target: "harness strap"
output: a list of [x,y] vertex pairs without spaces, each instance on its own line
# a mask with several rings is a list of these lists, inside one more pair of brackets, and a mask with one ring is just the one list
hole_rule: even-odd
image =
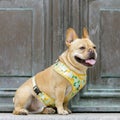
[[[59,74],[63,77],[67,79],[70,83],[72,86],[72,90],[65,98],[65,100],[69,100],[70,99],[78,93],[80,89],[81,89],[85,86],[86,82],[86,74],[78,74],[70,70],[66,65],[59,61],[58,62],[54,64],[54,68],[53,69]],[[55,100],[48,95],[42,91],[40,91],[36,84],[35,79],[35,75],[33,78],[32,76],[33,89],[36,94],[38,99],[44,104],[47,106],[55,106]]]
[[67,79],[70,83],[72,86],[72,90],[66,97],[67,100],[71,99],[72,97],[76,95],[79,91],[80,90],[85,86],[86,82],[86,74],[81,74],[75,73],[75,72],[70,70],[65,64],[59,61],[55,63],[54,66],[54,70],[63,77]]
[[41,94],[41,92],[37,86],[35,81],[35,77],[36,76],[32,77],[33,87],[34,92],[38,95],[40,92]]
[[32,78],[33,89],[36,94],[38,99],[45,105],[50,106],[52,105],[53,107],[55,104],[55,103],[54,99],[50,97],[45,93],[41,91],[40,90],[37,86],[35,80],[35,76],[33,77]]

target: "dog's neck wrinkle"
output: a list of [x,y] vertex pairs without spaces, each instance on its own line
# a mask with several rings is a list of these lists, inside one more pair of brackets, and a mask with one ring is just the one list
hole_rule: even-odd
[[73,71],[78,73],[79,74],[86,74],[86,70],[84,70],[84,71],[76,67],[72,64],[71,64],[67,58],[67,49],[59,58],[59,60],[67,66],[68,66],[69,69]]

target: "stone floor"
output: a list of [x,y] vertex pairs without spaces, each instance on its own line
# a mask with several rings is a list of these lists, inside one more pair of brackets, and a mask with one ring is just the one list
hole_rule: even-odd
[[10,113],[0,113],[0,120],[120,120],[120,113],[73,113],[69,115],[56,115],[58,114],[52,115],[40,115],[36,114],[36,115],[34,114],[33,116],[33,114],[25,116],[23,115],[19,116],[21,115],[13,115]]

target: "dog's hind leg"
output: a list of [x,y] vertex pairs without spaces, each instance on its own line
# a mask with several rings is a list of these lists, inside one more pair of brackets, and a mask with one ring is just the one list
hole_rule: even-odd
[[28,115],[28,111],[25,109],[20,107],[16,107],[13,112],[14,115]]
[[53,114],[57,111],[51,107],[45,107],[43,111],[42,110],[42,114]]
[[16,105],[14,105],[15,107],[13,113],[13,114],[18,115],[27,115],[28,114],[27,105],[28,107],[31,101],[29,99],[29,102],[27,101],[22,100],[22,102],[19,98],[19,101],[17,98],[17,102],[16,100],[14,104]]
[[27,107],[31,104],[32,99],[32,95],[30,94],[24,94],[25,92],[24,91],[20,89],[21,90],[18,90],[16,95],[15,96],[13,100],[14,104],[14,107],[13,114],[18,115],[27,115],[28,113]]

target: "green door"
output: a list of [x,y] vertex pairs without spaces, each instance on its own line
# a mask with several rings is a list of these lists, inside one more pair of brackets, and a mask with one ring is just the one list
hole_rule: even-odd
[[12,111],[13,107],[13,104],[12,99],[14,95],[16,89],[26,80],[36,73],[44,68],[44,52],[42,52],[44,49],[44,36],[42,35],[44,30],[43,28],[44,22],[42,15],[43,17],[43,1],[41,0],[23,0],[3,1],[4,0],[0,1],[0,53],[0,111]]
[[40,71],[52,64],[65,49],[65,32],[68,27],[73,27],[77,32],[80,36],[83,27],[87,25],[91,40],[96,44],[97,48],[98,55],[98,59],[96,64],[94,68],[89,69],[88,74],[87,84],[83,90],[78,94],[74,98],[71,102],[70,107],[75,112],[86,112],[103,111],[107,112],[112,111],[120,111],[119,102],[120,104],[120,59],[120,21],[120,0],[1,0],[0,3],[0,111],[13,111],[13,106],[12,99],[14,95],[15,91],[22,83],[35,74]]
[[83,24],[87,25],[89,29],[90,37],[92,41],[96,44],[98,53],[98,58],[97,63],[94,68],[88,70],[88,78],[86,87],[72,100],[71,105],[74,111],[103,111],[107,112],[112,111],[117,112],[115,111],[120,111],[120,1],[118,0],[88,0],[85,2],[83,2],[84,6],[83,13]]

